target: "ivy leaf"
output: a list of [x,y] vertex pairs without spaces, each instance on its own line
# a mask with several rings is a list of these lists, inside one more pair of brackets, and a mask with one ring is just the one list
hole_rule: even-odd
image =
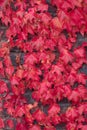
[[30,130],[41,130],[41,128],[37,125],[33,125],[33,126],[28,129]]
[[54,27],[60,29],[62,28],[62,24],[60,20],[59,21],[58,17],[56,17],[51,20],[53,21],[51,21]]
[[22,117],[25,113],[24,107],[22,107],[18,106],[15,111],[15,116],[18,117]]
[[0,2],[0,6],[2,6],[5,1],[6,0],[1,0]]
[[16,130],[20,130],[18,129],[23,130],[27,130],[26,125],[22,124],[23,123],[18,123],[16,127]]
[[14,125],[13,120],[9,119],[7,121],[7,126],[8,124],[9,128],[12,128],[10,129],[14,128]]
[[0,127],[1,129],[5,127],[4,122],[2,118],[0,118]]
[[49,107],[48,112],[49,113],[47,114],[52,115],[56,114],[60,112],[60,108],[59,105],[55,104],[53,104]]
[[36,120],[39,122],[43,121],[44,119],[45,121],[46,116],[42,111],[38,109],[38,110],[33,113],[33,116],[35,119]]
[[0,92],[1,94],[5,92],[8,92],[8,88],[5,82],[4,81],[0,81]]

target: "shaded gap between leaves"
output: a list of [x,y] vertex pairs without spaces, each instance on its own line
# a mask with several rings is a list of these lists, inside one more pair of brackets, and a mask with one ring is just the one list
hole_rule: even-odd
[[32,90],[28,89],[25,91],[24,97],[27,99],[27,103],[32,104],[36,101],[32,98]]
[[24,64],[24,53],[19,53],[21,52],[16,53],[12,52],[10,54],[11,61],[13,65],[14,66],[18,66],[18,63],[16,61],[16,57],[19,56],[21,66],[22,65]]
[[56,17],[57,15],[57,7],[50,4],[49,0],[47,3],[48,3],[48,11],[51,15],[52,17]]
[[80,73],[83,73],[87,75],[87,64],[83,64],[81,68],[79,70]]

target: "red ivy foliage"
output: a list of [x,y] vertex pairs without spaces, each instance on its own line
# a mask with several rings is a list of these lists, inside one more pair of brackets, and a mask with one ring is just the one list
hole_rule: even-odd
[[[87,130],[87,87],[86,89],[87,75],[79,71],[83,64],[87,65],[87,42],[83,42],[81,46],[77,46],[77,37],[79,33],[84,37],[87,36],[87,0],[51,0],[50,3],[51,6],[56,8],[56,14],[54,18],[49,11],[49,5],[46,0],[0,0],[0,19],[3,24],[7,27],[6,34],[7,41],[0,44],[0,114],[5,109],[7,113],[12,119],[9,119],[5,122],[4,118],[0,118],[0,129],[5,128],[6,124],[10,129],[14,129],[14,123],[13,119],[16,119],[16,125],[15,130],[56,130],[56,126],[62,123],[66,123],[66,130]],[[20,52],[20,54],[16,56],[16,61],[15,59],[16,66],[14,66],[11,60],[10,53],[13,48],[17,48]],[[66,111],[62,112],[59,102],[66,98],[72,105],[68,107]],[[34,103],[28,102],[24,95],[28,89],[32,91],[32,98],[34,99]],[[25,63],[21,64],[21,53],[24,53],[24,62]],[[44,112],[43,108],[47,107],[48,106],[47,112]],[[41,102],[42,107],[38,106]],[[7,82],[10,82],[9,86]]]

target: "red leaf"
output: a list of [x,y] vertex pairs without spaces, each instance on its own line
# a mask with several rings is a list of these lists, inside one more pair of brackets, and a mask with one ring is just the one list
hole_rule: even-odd
[[52,115],[56,114],[60,112],[60,107],[56,104],[52,104],[48,110],[48,114],[51,115]]
[[71,122],[66,125],[67,130],[72,130],[76,129],[76,124],[75,123],[71,123]]
[[78,118],[78,110],[73,107],[69,107],[67,111],[66,112],[66,119],[69,123],[70,120],[70,122],[75,121],[76,118]]
[[30,130],[41,130],[39,126],[37,125],[33,125],[33,126],[28,129]]
[[77,90],[73,90],[71,94],[68,99],[71,101],[76,102],[78,102],[80,97],[79,92]]
[[39,122],[43,121],[44,119],[45,121],[46,115],[40,110],[38,110],[34,112],[33,115],[33,116],[35,119],[36,120]]
[[18,129],[23,130],[27,130],[26,125],[22,124],[23,123],[18,123],[16,127],[16,130],[20,130]]
[[0,81],[0,93],[8,92],[8,89],[6,83],[4,81]]
[[85,50],[82,48],[80,47],[74,50],[75,57],[80,58],[85,57]]
[[64,61],[65,64],[69,63],[67,62],[72,62],[73,60],[73,56],[68,50],[61,48],[60,49],[60,54],[61,52],[60,59]]
[[14,74],[13,78],[12,76],[10,80],[12,85],[18,85],[19,83],[17,78]]
[[60,116],[56,115],[55,115],[51,117],[50,118],[50,119],[53,125],[54,123],[55,127],[57,125],[61,122]]
[[0,129],[5,127],[4,122],[2,118],[0,118]]
[[18,106],[15,111],[15,116],[18,117],[22,117],[25,113],[24,107],[22,107]]
[[52,126],[48,126],[43,129],[45,130],[56,130],[56,128]]
[[13,120],[9,119],[7,121],[7,126],[8,124],[9,128],[12,128],[10,129],[14,128],[14,125]]
[[31,64],[32,65],[37,62],[37,58],[36,55],[32,54],[29,55],[29,54],[25,56],[25,64]]
[[60,20],[59,21],[58,17],[56,17],[52,19],[52,22],[53,26],[59,29],[63,28],[62,27],[62,24]]
[[0,0],[0,6],[2,6],[5,0]]
[[39,11],[44,12],[42,11],[47,11],[48,9],[48,5],[46,4],[39,4],[37,8]]

